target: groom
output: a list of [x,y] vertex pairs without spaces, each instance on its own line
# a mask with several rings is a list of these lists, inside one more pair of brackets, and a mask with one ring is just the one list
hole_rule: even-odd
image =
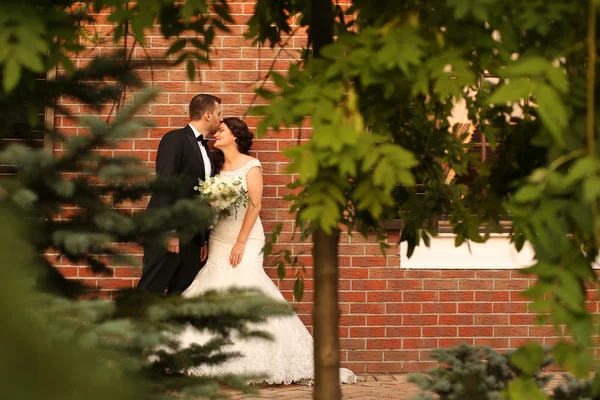
[[[167,132],[160,141],[156,161],[156,175],[162,177],[179,178],[183,186],[183,191],[167,194],[153,194],[147,208],[152,209],[169,206],[181,199],[194,197],[193,187],[197,184],[198,178],[205,179],[216,174],[215,167],[206,143],[206,137],[215,134],[222,120],[220,98],[206,94],[199,94],[192,99],[189,106],[190,123],[184,128]],[[137,287],[159,294],[180,294],[191,284],[199,271],[206,261],[208,232],[200,232],[188,243],[181,243],[176,232],[171,232],[167,240],[167,250],[158,245],[153,246],[146,244],[144,248],[142,275]]]

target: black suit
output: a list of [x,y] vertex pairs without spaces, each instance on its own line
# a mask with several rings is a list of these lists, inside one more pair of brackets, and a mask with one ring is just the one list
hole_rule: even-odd
[[[199,143],[193,131],[188,124],[185,128],[167,132],[162,138],[159,145],[156,162],[156,174],[161,177],[173,177],[180,178],[181,184],[181,190],[168,193],[153,194],[148,205],[148,209],[166,207],[171,205],[180,199],[193,198],[195,194],[193,188],[197,183],[199,178],[205,178],[205,167]],[[138,288],[142,288],[152,292],[173,294],[182,293],[193,281],[198,272],[204,264],[200,260],[200,250],[208,239],[208,232],[200,232],[188,243],[180,243],[179,254],[169,252],[164,248],[158,245],[144,245],[144,252],[142,276],[138,284]],[[206,147],[211,165],[212,175],[216,173],[214,163]]]

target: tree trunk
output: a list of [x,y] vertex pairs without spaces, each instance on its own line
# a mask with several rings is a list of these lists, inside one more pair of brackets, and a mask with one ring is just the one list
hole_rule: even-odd
[[[338,303],[338,246],[340,233],[337,229],[329,235],[319,228],[313,230],[314,286],[313,324],[315,372],[315,386],[313,392],[313,400],[341,400],[341,393],[339,378],[340,361],[339,356],[339,319],[340,315]],[[309,0],[309,45],[312,45],[313,56],[318,58],[323,47],[333,42],[334,14],[332,0]],[[326,176],[326,171],[322,171],[320,177]]]
[[315,372],[315,386],[313,392],[313,400],[336,400],[341,399],[341,392],[339,380],[339,321],[340,313],[338,303],[338,246],[340,233],[337,229],[329,235],[319,228],[313,232],[314,281],[315,287],[313,313],[313,324]]

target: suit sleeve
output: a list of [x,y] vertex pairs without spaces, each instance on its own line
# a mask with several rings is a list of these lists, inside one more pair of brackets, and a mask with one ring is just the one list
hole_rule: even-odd
[[[181,141],[173,134],[167,133],[161,140],[158,148],[156,162],[156,176],[162,178],[174,178],[180,176],[181,173],[182,147]],[[159,207],[165,207],[173,204],[176,199],[169,193],[158,193],[156,204]]]

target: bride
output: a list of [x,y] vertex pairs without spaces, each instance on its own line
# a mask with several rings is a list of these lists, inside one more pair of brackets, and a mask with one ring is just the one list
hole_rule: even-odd
[[[259,215],[263,191],[262,167],[258,160],[248,155],[253,137],[245,122],[237,118],[225,118],[215,136],[215,148],[219,150],[217,163],[221,174],[242,178],[243,186],[248,192],[249,201],[247,206],[220,218],[210,235],[208,261],[182,296],[194,297],[208,290],[222,290],[233,286],[257,288],[267,295],[277,300],[285,299],[263,269],[263,249],[265,242],[265,236]],[[192,375],[207,375],[218,376],[228,374],[250,375],[261,374],[269,377],[257,383],[280,384],[302,383],[310,385],[313,381],[313,338],[297,315],[286,317],[272,318],[257,328],[268,332],[274,337],[273,342],[257,338],[239,339],[223,350],[240,352],[243,356],[229,360],[219,366],[202,366],[186,371]],[[194,343],[205,344],[211,336],[189,326],[180,337],[183,347]],[[356,382],[356,376],[349,370],[343,368],[340,372],[340,380],[345,383]]]

